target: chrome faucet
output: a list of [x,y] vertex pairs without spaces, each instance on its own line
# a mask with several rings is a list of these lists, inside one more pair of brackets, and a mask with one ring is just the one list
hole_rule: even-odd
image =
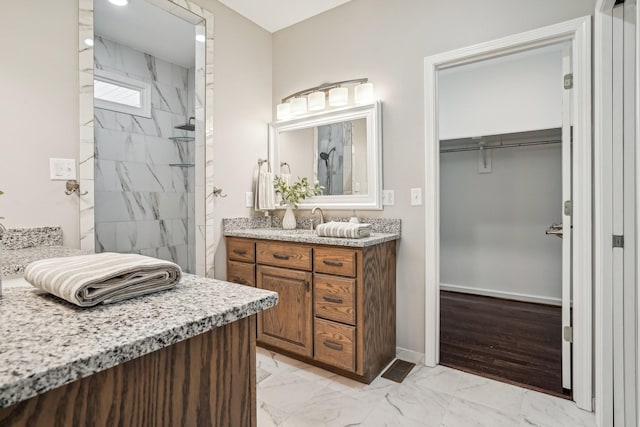
[[[317,209],[317,211],[319,211],[320,222],[318,223],[320,224],[324,223],[324,215],[322,209],[319,207],[314,207],[311,211],[311,215],[314,215]],[[312,227],[314,223],[313,219],[312,218]],[[315,228],[314,226],[313,228]]]

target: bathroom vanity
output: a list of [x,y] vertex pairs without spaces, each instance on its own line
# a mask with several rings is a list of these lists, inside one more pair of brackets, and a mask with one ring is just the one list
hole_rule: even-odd
[[395,278],[396,274],[396,241],[399,237],[399,232],[372,233],[371,237],[360,239],[328,238],[317,236],[313,230],[284,230],[276,228],[247,228],[225,229],[227,253],[227,281],[279,292],[279,305],[257,315],[257,341],[260,346],[273,350],[365,383],[370,383],[395,356],[396,346]]
[[113,304],[82,309],[35,289],[21,279],[9,280],[0,303],[0,426],[46,425],[63,426],[155,425],[160,426],[256,426],[255,314],[277,304],[277,295],[271,292],[185,274],[177,288]]

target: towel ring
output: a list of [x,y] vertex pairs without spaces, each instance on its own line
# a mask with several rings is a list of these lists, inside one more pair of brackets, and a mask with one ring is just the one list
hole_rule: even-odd
[[286,162],[281,162],[280,165],[281,171],[282,173],[282,169],[285,165],[288,169],[288,173],[291,174],[291,170],[290,165]]

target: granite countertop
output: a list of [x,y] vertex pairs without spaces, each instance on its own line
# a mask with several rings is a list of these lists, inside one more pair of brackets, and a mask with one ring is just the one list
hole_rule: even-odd
[[0,263],[2,267],[2,277],[7,278],[23,275],[25,267],[31,262],[38,260],[50,258],[72,256],[86,254],[86,251],[60,246],[37,246],[18,249],[5,249],[0,252]]
[[340,246],[351,247],[366,247],[371,246],[385,242],[400,239],[400,233],[385,233],[373,232],[369,237],[356,239],[346,238],[338,238],[318,236],[314,230],[297,229],[291,230],[285,230],[281,228],[230,228],[224,230],[224,235],[229,236],[282,241]]
[[278,300],[277,293],[222,281],[185,274],[180,284],[174,289],[128,300],[115,304],[84,308],[78,307],[31,287],[21,279],[13,279],[14,284],[6,289],[0,299],[0,407],[5,407],[55,388],[214,329],[274,306]]

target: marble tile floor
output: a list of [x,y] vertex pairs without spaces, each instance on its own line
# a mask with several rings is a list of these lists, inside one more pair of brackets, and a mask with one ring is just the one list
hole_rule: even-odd
[[441,366],[433,368],[418,364],[401,384],[378,377],[369,386],[258,347],[257,352],[257,427],[356,426],[376,427],[381,426],[405,427],[421,426],[462,427],[477,426],[500,427],[560,427],[595,426],[594,414],[579,410],[573,402]]

